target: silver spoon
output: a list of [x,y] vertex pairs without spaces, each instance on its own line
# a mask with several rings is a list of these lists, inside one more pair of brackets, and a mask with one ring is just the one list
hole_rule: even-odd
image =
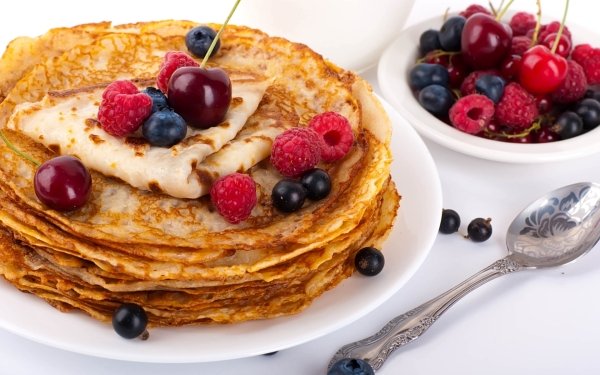
[[339,349],[330,362],[329,367],[339,360],[345,358],[363,359],[375,370],[379,370],[392,352],[419,337],[452,305],[471,291],[491,280],[503,275],[526,269],[534,269],[559,266],[573,261],[590,251],[600,238],[600,184],[592,183],[578,183],[554,190],[531,204],[514,219],[507,231],[506,239],[508,255],[492,264],[441,295],[391,320],[376,334],[362,340],[348,344]]

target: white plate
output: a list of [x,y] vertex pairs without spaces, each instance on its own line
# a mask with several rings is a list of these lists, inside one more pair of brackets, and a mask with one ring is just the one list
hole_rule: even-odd
[[[423,136],[450,149],[469,155],[486,159],[514,163],[530,163],[547,162],[571,159],[590,155],[600,151],[600,129],[593,130],[584,135],[561,141],[543,144],[516,144],[485,139],[462,132],[434,117],[421,107],[407,83],[408,72],[416,61],[419,36],[424,31],[431,28],[438,29],[441,25],[441,16],[442,10],[439,15],[410,27],[404,30],[399,36],[384,52],[379,62],[378,69],[378,82],[383,95],[417,130]],[[575,38],[585,35],[586,43],[593,45],[600,45],[600,36],[570,24],[569,28]]]
[[149,341],[120,339],[109,324],[101,323],[81,313],[61,313],[34,296],[19,292],[7,282],[0,282],[0,327],[40,343],[70,351],[94,356],[131,361],[168,363],[205,362],[239,358],[277,351],[307,342],[346,326],[375,309],[401,288],[418,269],[426,257],[438,232],[441,209],[441,189],[436,167],[427,149],[417,134],[389,104],[383,103],[394,125],[392,145],[394,156],[392,170],[402,199],[398,217],[393,230],[384,248],[386,263],[383,273],[371,278],[356,275],[342,282],[339,286],[320,297],[306,311],[293,316],[241,324],[152,329]]

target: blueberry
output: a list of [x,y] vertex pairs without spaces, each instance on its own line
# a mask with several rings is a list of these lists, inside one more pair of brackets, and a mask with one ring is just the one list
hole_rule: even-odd
[[590,98],[600,101],[600,90],[589,89],[587,90],[586,91],[584,97],[586,98]]
[[409,74],[409,84],[412,89],[418,91],[430,85],[435,84],[447,87],[449,83],[449,75],[447,69],[441,65],[437,64],[422,63],[420,64],[416,64],[411,70]]
[[437,116],[444,116],[448,114],[448,112],[454,101],[452,94],[448,88],[435,84],[426,87],[419,92],[418,99],[421,106],[431,113]]
[[506,83],[503,79],[498,76],[492,75],[482,75],[476,80],[475,85],[476,91],[486,96],[490,99],[496,104],[499,102],[504,92],[504,88]]
[[326,375],[374,375],[375,373],[373,369],[369,364],[369,363],[361,359],[344,358],[334,363],[328,371]]
[[306,198],[306,189],[298,182],[293,180],[285,179],[277,183],[272,190],[272,202],[275,208],[283,212],[295,212],[301,208]]
[[185,121],[180,115],[173,111],[169,110],[164,110],[154,113],[145,121],[142,127],[142,133],[145,139],[153,146],[166,147],[170,147],[178,143],[185,138],[187,131],[187,125]]
[[422,56],[432,51],[441,49],[441,45],[439,41],[439,31],[433,29],[429,29],[422,33],[419,40],[419,50]]
[[570,111],[566,111],[561,114],[550,128],[554,132],[558,134],[562,139],[566,139],[574,137],[583,133],[584,127],[583,122],[581,117],[575,113]]
[[156,88],[152,87],[148,87],[142,91],[151,97],[153,103],[152,106],[152,113],[154,113],[166,109],[170,108],[166,97],[163,92]]
[[[217,32],[211,28],[206,26],[199,26],[192,29],[186,34],[185,41],[187,47],[189,51],[197,57],[203,58],[207,53],[209,48],[216,36]],[[212,52],[212,55],[216,54],[220,47],[220,40],[218,40]]]
[[589,130],[596,128],[600,123],[600,101],[590,98],[586,98],[588,99],[584,99],[575,106],[574,112],[582,118],[583,124],[584,129]]
[[467,230],[468,236],[466,237],[475,242],[481,242],[485,241],[491,237],[492,233],[491,219],[476,218],[471,221],[468,226]]
[[148,321],[147,315],[141,306],[131,303],[124,303],[115,310],[112,317],[112,321],[113,327],[117,334],[124,338],[131,339],[141,336],[142,340],[147,338],[147,333],[146,329]]
[[451,209],[443,209],[441,219],[439,231],[444,234],[449,234],[457,232],[460,226],[461,220],[459,214],[455,211]]
[[312,200],[319,200],[324,198],[328,196],[331,190],[331,181],[329,176],[326,171],[316,168],[306,172],[301,178],[300,182],[307,192],[306,196]]
[[355,267],[358,272],[366,276],[374,276],[380,273],[384,267],[385,261],[384,257],[381,251],[375,248],[371,247],[366,247],[359,250],[355,256]]
[[439,36],[439,41],[441,45],[443,50],[448,51],[461,51],[461,36],[466,20],[463,16],[455,16],[447,19],[440,29]]

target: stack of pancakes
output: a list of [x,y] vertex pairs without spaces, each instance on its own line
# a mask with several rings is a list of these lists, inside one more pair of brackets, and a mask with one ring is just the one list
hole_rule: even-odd
[[[270,82],[257,106],[231,140],[214,148],[204,159],[192,162],[190,178],[201,187],[198,198],[175,197],[159,187],[147,190],[116,174],[91,168],[93,184],[90,202],[76,211],[61,213],[45,207],[36,197],[32,181],[37,167],[0,142],[0,274],[18,289],[35,294],[61,310],[79,309],[98,319],[109,320],[116,307],[127,301],[143,306],[153,326],[201,323],[229,323],[295,314],[354,272],[353,256],[362,246],[380,246],[391,228],[400,202],[390,175],[390,125],[386,114],[366,83],[356,75],[336,67],[306,47],[244,27],[228,26],[222,35],[222,47],[208,65],[221,67],[231,74],[249,74]],[[78,118],[78,107],[66,112],[63,103],[80,103],[88,98],[87,106],[98,106],[92,95],[116,79],[131,79],[142,87],[153,83],[166,51],[185,50],[184,34],[197,24],[185,21],[163,21],[115,26],[106,23],[51,30],[39,38],[19,38],[11,42],[0,62],[0,125],[5,136],[16,148],[42,162],[69,151],[64,145],[45,144],[44,134],[20,131],[19,123],[29,120],[70,133],[60,122],[68,116],[79,119],[82,126],[94,127],[95,118]],[[339,112],[350,120],[356,140],[347,157],[335,163],[318,165],[332,177],[332,192],[326,199],[316,202],[307,201],[302,209],[289,215],[278,212],[271,204],[271,189],[282,177],[271,165],[268,158],[273,138],[287,128],[306,125],[312,116],[327,111]],[[238,170],[250,174],[257,184],[258,203],[249,219],[237,225],[227,223],[214,209],[205,192],[215,178]]]

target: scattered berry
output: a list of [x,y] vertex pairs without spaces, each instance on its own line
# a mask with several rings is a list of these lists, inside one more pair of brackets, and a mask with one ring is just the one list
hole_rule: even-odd
[[512,82],[506,86],[502,97],[496,107],[495,118],[500,125],[506,126],[515,129],[524,129],[529,127],[538,115],[538,110],[535,98],[526,91],[518,83]]
[[358,272],[366,276],[374,276],[380,273],[384,267],[385,261],[384,257],[381,251],[373,247],[366,247],[359,250],[355,256],[355,267]]
[[483,95],[473,94],[461,98],[452,106],[449,112],[450,120],[453,126],[462,131],[471,134],[477,134],[487,126],[494,116],[494,105],[493,101]]
[[165,147],[170,147],[178,143],[184,139],[187,133],[187,125],[184,119],[179,115],[177,113],[167,109],[152,114],[144,123],[142,127],[142,133],[144,137],[152,146]]
[[113,313],[112,318],[112,324],[115,331],[118,334],[122,337],[128,339],[139,337],[144,340],[148,338],[148,334],[146,329],[148,322],[148,318],[143,308],[137,304],[129,303],[124,303],[117,308]]
[[369,363],[361,359],[343,358],[332,365],[330,369],[328,370],[327,375],[374,375],[375,373],[373,369],[369,364]]
[[583,98],[587,89],[587,79],[583,68],[576,62],[572,60],[568,60],[568,65],[567,76],[559,88],[551,94],[552,100],[557,103],[564,104],[575,102]]
[[416,91],[420,90],[430,85],[435,84],[448,87],[449,81],[449,74],[447,68],[438,64],[420,63],[422,64],[416,64],[411,70],[409,74],[409,84],[412,89]]
[[142,91],[142,92],[150,96],[152,100],[152,109],[151,114],[165,109],[169,109],[169,105],[166,97],[163,92],[153,87],[148,87]]
[[491,12],[486,8],[478,4],[471,4],[473,5],[469,5],[466,9],[458,14],[466,19],[470,18],[471,16],[475,14],[480,13],[491,15]]
[[461,35],[466,21],[465,17],[459,16],[455,16],[447,19],[444,23],[440,29],[439,36],[439,40],[443,50],[448,51],[461,51]]
[[308,127],[316,132],[321,137],[321,159],[325,162],[330,163],[342,159],[350,150],[354,141],[354,137],[350,123],[344,116],[334,112],[324,112],[313,117],[309,122]]
[[307,194],[306,190],[302,185],[302,184],[294,180],[285,179],[278,182],[272,189],[272,202],[274,207],[280,211],[288,213],[298,211],[303,205]]
[[303,175],[300,181],[302,185],[306,190],[306,195],[309,199],[314,200],[320,200],[328,196],[331,190],[331,181],[330,177],[327,172],[318,168],[310,170]]
[[103,129],[108,133],[114,136],[123,136],[136,131],[150,114],[152,110],[152,100],[150,96],[144,93],[139,92],[138,88],[130,81],[123,80],[116,81],[107,86],[103,94],[103,98],[98,111],[98,119]]
[[477,79],[475,84],[476,92],[486,96],[487,97],[492,100],[495,104],[499,102],[503,94],[505,85],[506,84],[504,80],[498,76],[490,75],[482,75]]
[[575,113],[570,111],[566,111],[561,114],[549,129],[559,135],[562,139],[566,139],[574,137],[581,134],[584,130],[583,123],[582,119]]
[[[199,26],[190,30],[186,35],[185,40],[186,46],[191,53],[197,57],[204,58],[207,53],[209,48],[216,36],[217,32],[211,28],[206,26]],[[220,47],[220,40],[218,40],[212,52],[213,55],[216,54]]]
[[448,112],[454,101],[452,94],[448,88],[438,85],[429,85],[419,92],[418,99],[421,106],[431,113],[437,116],[444,116],[448,114]]
[[536,18],[533,14],[526,12],[516,12],[510,20],[509,24],[512,29],[514,36],[525,36],[529,30],[535,29],[536,23]]
[[256,185],[253,179],[248,175],[240,173],[234,173],[220,178],[215,181],[210,192],[211,200],[217,211],[231,224],[236,224],[247,219],[250,215],[257,201],[256,192]]
[[276,169],[283,175],[289,177],[295,177],[315,167],[321,158],[322,139],[313,129],[307,128],[293,128],[288,130],[276,137],[272,145],[271,162]]
[[455,210],[449,209],[443,209],[442,212],[440,225],[439,232],[446,234],[451,234],[457,232],[460,226],[461,221],[459,214]]
[[34,176],[34,190],[36,195],[41,202],[51,209],[64,212],[74,210],[83,206],[88,200],[91,193],[92,183],[92,179],[88,170],[78,158],[66,155],[53,158],[41,164]]
[[431,29],[422,33],[419,39],[419,50],[421,55],[425,55],[430,52],[441,49],[441,45],[439,41],[439,31]]
[[466,237],[471,240],[475,242],[483,242],[491,237],[492,233],[491,219],[476,218],[469,223],[467,230],[468,234]]
[[580,102],[575,106],[574,111],[583,121],[583,125],[586,130],[590,130],[596,128],[600,123],[600,101],[590,98],[586,98]]
[[159,67],[159,71],[156,82],[157,86],[163,93],[167,94],[169,81],[174,72],[179,68],[184,67],[198,67],[199,65],[194,59],[184,52],[176,51],[170,51],[165,54],[164,59]]

